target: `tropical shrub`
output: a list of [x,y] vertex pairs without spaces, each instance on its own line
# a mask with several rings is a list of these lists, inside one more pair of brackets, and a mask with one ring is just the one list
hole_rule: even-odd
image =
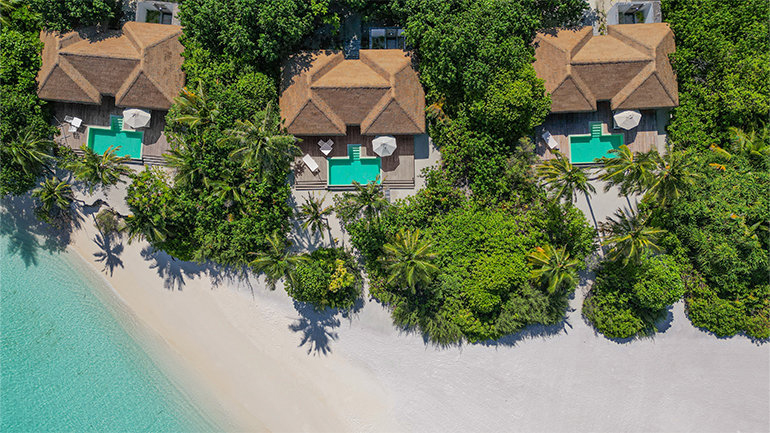
[[663,318],[668,307],[683,297],[685,289],[681,267],[672,256],[663,254],[655,256],[649,255],[643,256],[639,264],[624,265],[620,260],[603,262],[598,269],[595,282],[583,305],[583,314],[597,330],[609,338],[628,338],[655,333],[655,322]]
[[[378,263],[366,262],[371,283],[370,294],[392,307],[394,321],[402,326],[416,328],[438,343],[449,343],[463,340],[476,341],[501,337],[535,323],[555,324],[563,317],[569,293],[574,289],[574,284],[561,286],[552,292],[530,279],[532,267],[526,257],[536,247],[549,245],[551,241],[544,227],[549,216],[542,208],[524,209],[516,208],[494,209],[466,200],[454,209],[428,218],[414,219],[407,215],[411,210],[422,211],[421,200],[436,200],[429,191],[393,207],[382,217],[382,223],[359,226],[351,232],[351,240],[357,247],[364,246],[363,257],[383,256],[383,242],[392,242],[404,222],[412,220],[421,224],[420,230],[435,257],[432,261],[438,269],[430,283],[415,290],[404,290],[403,285],[389,281],[387,270]],[[578,236],[565,247],[579,261],[583,261],[588,246],[579,244],[585,240],[591,245],[591,229],[580,216],[586,235]]]
[[705,151],[711,144],[727,143],[729,126],[738,127],[747,130],[755,129],[767,121],[767,114],[770,110],[770,42],[768,24],[770,20],[770,10],[764,0],[663,0],[663,15],[673,30],[676,40],[677,49],[672,58],[679,85],[680,106],[674,109],[672,121],[668,128],[671,138],[681,146],[695,147]]
[[[0,140],[3,162],[0,166],[0,196],[8,194],[22,194],[34,187],[39,176],[43,173],[44,167],[40,161],[32,161],[32,164],[26,164],[10,154],[10,148],[14,142],[22,148],[28,147],[30,141],[37,141],[49,138],[56,131],[49,124],[49,114],[46,108],[46,104],[37,97],[36,75],[41,65],[40,52],[43,46],[39,39],[40,24],[37,17],[26,7],[21,2],[18,7],[12,12],[8,23],[3,25],[0,31],[0,53],[2,60],[0,66]],[[40,149],[43,153],[52,154],[54,148],[49,145],[47,149]]]
[[361,279],[354,260],[351,255],[340,248],[322,248],[304,256],[309,259],[300,263],[294,268],[294,276],[286,286],[286,291],[294,300],[311,303],[320,310],[327,308],[338,308],[345,309],[353,307],[355,302],[361,295]]
[[81,27],[107,23],[113,27],[117,27],[122,14],[123,0],[59,0],[55,1],[43,0],[28,0],[32,10],[40,14],[45,28],[60,31],[66,31]]
[[302,41],[312,32],[316,25],[322,23],[329,12],[329,0],[322,0],[309,2],[302,0],[247,0],[243,1],[223,0],[187,0],[180,5],[180,20],[185,29],[186,35],[205,49],[216,55],[241,59],[250,64],[262,65],[265,71],[275,66],[287,55],[293,53]]
[[[770,220],[770,202],[766,193],[770,188],[770,172],[756,168],[746,156],[734,155],[727,160],[722,156],[711,152],[701,154],[698,169],[702,174],[699,181],[683,190],[682,197],[668,208],[661,208],[653,213],[656,223],[668,230],[671,236],[667,238],[665,248],[676,251],[682,262],[692,267],[697,282],[688,287],[687,303],[689,316],[695,325],[704,327],[720,335],[731,335],[741,332],[756,338],[767,338],[770,334],[770,294],[768,290],[767,271],[770,267],[770,233],[767,228]],[[716,167],[712,164],[721,165],[724,169]]]

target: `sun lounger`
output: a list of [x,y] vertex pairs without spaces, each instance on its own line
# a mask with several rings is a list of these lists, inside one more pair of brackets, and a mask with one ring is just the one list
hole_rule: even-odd
[[549,131],[545,130],[542,134],[542,137],[545,142],[550,149],[557,149],[558,147],[558,143]]
[[305,154],[302,160],[307,167],[311,170],[311,172],[315,173],[319,171],[319,167],[318,165],[312,158],[309,154]]

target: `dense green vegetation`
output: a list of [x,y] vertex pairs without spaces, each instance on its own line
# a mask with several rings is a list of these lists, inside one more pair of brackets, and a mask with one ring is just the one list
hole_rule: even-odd
[[713,144],[725,143],[729,138],[728,129],[733,126],[749,131],[758,128],[767,121],[770,110],[770,42],[768,26],[770,22],[770,9],[764,0],[662,0],[663,15],[675,34],[677,49],[672,58],[679,85],[680,106],[675,109],[669,132],[675,143],[682,147],[695,147],[704,150]]
[[54,145],[48,139],[55,130],[49,126],[49,114],[43,101],[39,100],[36,94],[37,84],[35,79],[41,64],[40,53],[42,45],[39,39],[39,19],[25,7],[17,7],[3,13],[10,13],[8,23],[2,25],[0,32],[0,53],[3,59],[0,65],[0,135],[2,162],[0,166],[0,195],[13,194],[21,194],[31,189],[45,170],[45,162],[50,164]]
[[[229,265],[246,265],[250,253],[267,248],[267,236],[276,231],[285,233],[291,211],[288,205],[289,186],[286,180],[289,167],[296,151],[293,137],[279,135],[278,114],[269,108],[273,101],[254,101],[241,94],[246,101],[266,108],[256,113],[251,121],[227,121],[237,114],[238,107],[224,105],[206,95],[201,85],[197,93],[187,89],[176,103],[168,117],[167,131],[173,142],[172,151],[167,157],[170,166],[177,170],[172,183],[166,187],[160,173],[149,169],[137,177],[129,190],[128,202],[133,214],[126,220],[129,226],[157,221],[156,229],[162,236],[147,236],[160,241],[155,245],[181,259],[200,261],[210,260]],[[148,198],[146,194],[157,186],[161,187],[156,197]],[[267,161],[271,162],[270,167],[263,165]]]
[[294,274],[286,286],[286,292],[296,300],[313,304],[317,309],[332,308],[348,309],[353,307],[355,302],[361,295],[362,281],[353,257],[343,249],[333,248],[320,248],[311,253],[302,255],[306,259],[297,264],[293,269]]
[[[700,170],[704,175],[701,180],[685,191],[681,199],[671,206],[653,213],[656,222],[671,233],[664,245],[673,253],[678,254],[680,261],[691,269],[692,275],[686,300],[690,318],[696,326],[701,326],[721,336],[743,333],[756,338],[770,338],[770,284],[767,279],[770,266],[770,233],[768,229],[770,218],[770,174],[763,164],[751,163],[745,155],[735,154],[727,160],[718,154],[702,154]],[[722,164],[723,169],[710,164]],[[770,142],[765,142],[766,150]]]
[[[767,193],[770,188],[770,174],[766,168],[770,159],[770,141],[765,133],[749,134],[733,129],[733,138],[728,151],[717,147],[705,152],[696,150],[672,151],[662,159],[655,154],[627,154],[605,168],[605,173],[627,190],[645,193],[638,215],[619,212],[605,227],[608,260],[599,268],[597,282],[584,306],[584,315],[604,334],[611,337],[626,337],[653,332],[655,320],[663,316],[663,307],[679,299],[682,293],[672,281],[686,281],[685,297],[688,314],[694,324],[722,336],[744,333],[755,338],[770,338],[770,286],[766,278],[770,263],[770,234],[767,229],[770,215]],[[652,259],[665,258],[668,276],[660,269],[648,269],[649,253],[668,252]],[[648,291],[640,296],[639,284]]]
[[55,1],[45,0],[27,0],[30,7],[34,12],[39,13],[46,29],[66,31],[85,26],[99,25],[117,27],[119,21],[123,14],[122,10],[123,0],[59,0]]
[[[550,99],[532,67],[532,38],[539,29],[576,23],[586,5],[582,0],[394,0],[373,5],[359,0],[187,0],[180,4],[187,84],[167,116],[167,135],[173,144],[167,159],[174,173],[152,168],[132,176],[127,200],[132,213],[124,222],[105,212],[98,218],[105,231],[126,230],[130,239],[142,238],[179,259],[216,262],[265,274],[271,288],[280,280],[292,298],[323,308],[350,308],[361,294],[361,278],[353,257],[329,239],[330,246],[308,254],[293,254],[287,236],[292,217],[310,234],[331,235],[328,218],[335,211],[364,262],[372,296],[391,307],[396,324],[418,330],[437,343],[494,339],[533,324],[559,324],[586,257],[593,251],[595,232],[571,202],[577,196],[594,194],[587,171],[562,157],[538,165],[529,136],[549,112]],[[674,146],[663,156],[621,148],[598,175],[625,194],[645,195],[637,212],[619,212],[602,227],[606,255],[582,312],[608,338],[625,338],[652,333],[670,305],[684,296],[691,322],[722,336],[742,333],[755,338],[770,338],[769,230],[770,140],[765,123],[770,109],[770,49],[767,7],[760,1],[663,0],[664,13],[676,36],[677,50],[672,59],[679,83],[681,107],[675,108],[668,135]],[[288,170],[297,153],[296,140],[282,129],[277,106],[280,62],[288,55],[306,48],[338,48],[341,25],[350,12],[404,28],[427,96],[428,131],[442,154],[442,165],[427,171],[427,186],[413,197],[390,204],[373,182],[336,197],[333,209],[311,195],[293,212],[289,204]],[[41,220],[67,225],[74,198],[72,183],[79,180],[92,190],[122,182],[127,172],[114,154],[77,156],[55,144],[45,103],[37,99],[35,77],[40,66],[40,28],[66,30],[87,25],[115,26],[121,15],[120,1],[106,0],[3,2],[0,75],[0,195],[32,192]]]
[[651,256],[647,255],[641,259],[639,264],[632,266],[623,265],[621,261],[605,261],[597,271],[596,281],[584,303],[583,312],[587,319],[601,332],[609,338],[627,338],[639,335],[655,333],[655,323],[666,316],[668,307],[682,297],[685,287],[681,269],[673,257],[666,255]]
[[[357,203],[361,212],[351,212],[345,224],[354,245],[364,256],[370,281],[370,294],[393,307],[393,320],[402,326],[418,329],[437,343],[450,343],[462,340],[476,341],[496,338],[517,331],[530,324],[556,324],[562,319],[569,294],[574,290],[576,265],[592,250],[593,231],[577,209],[537,195],[519,203],[509,202],[488,206],[465,194],[450,183],[441,171],[433,171],[429,176],[428,186],[413,197],[390,206],[363,206],[360,202],[381,203],[381,197],[374,194],[363,200],[365,185],[356,193],[346,193],[338,202],[338,209]],[[555,265],[556,284],[552,284],[547,272],[535,272],[552,264],[550,257],[542,261],[528,260],[528,254],[539,248],[552,251],[562,246],[573,260],[569,266]]]

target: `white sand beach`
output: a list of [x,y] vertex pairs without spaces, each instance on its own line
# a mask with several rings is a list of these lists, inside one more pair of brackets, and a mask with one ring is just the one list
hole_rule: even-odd
[[369,299],[352,315],[314,313],[311,309],[295,305],[281,289],[268,292],[258,280],[242,281],[211,273],[204,267],[172,260],[164,254],[153,254],[144,242],[97,245],[97,232],[88,217],[71,236],[71,248],[103,275],[139,323],[166,343],[164,363],[189,379],[188,390],[226,419],[228,431],[402,431],[425,432],[507,431],[538,432],[765,432],[770,430],[770,345],[753,343],[745,337],[721,339],[693,327],[685,317],[682,303],[675,305],[665,331],[652,338],[620,343],[604,338],[584,323],[579,311],[586,285],[578,289],[563,327],[531,329],[493,344],[440,348],[425,343],[419,334],[406,333],[392,325],[386,308]]

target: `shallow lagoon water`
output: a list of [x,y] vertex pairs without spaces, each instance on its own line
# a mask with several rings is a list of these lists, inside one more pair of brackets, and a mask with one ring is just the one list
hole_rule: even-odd
[[131,331],[137,327],[115,299],[110,299],[108,284],[73,252],[53,253],[45,251],[30,234],[9,232],[4,226],[0,238],[0,426],[2,432],[58,431],[171,432],[215,431],[216,427],[151,358],[137,335]]

